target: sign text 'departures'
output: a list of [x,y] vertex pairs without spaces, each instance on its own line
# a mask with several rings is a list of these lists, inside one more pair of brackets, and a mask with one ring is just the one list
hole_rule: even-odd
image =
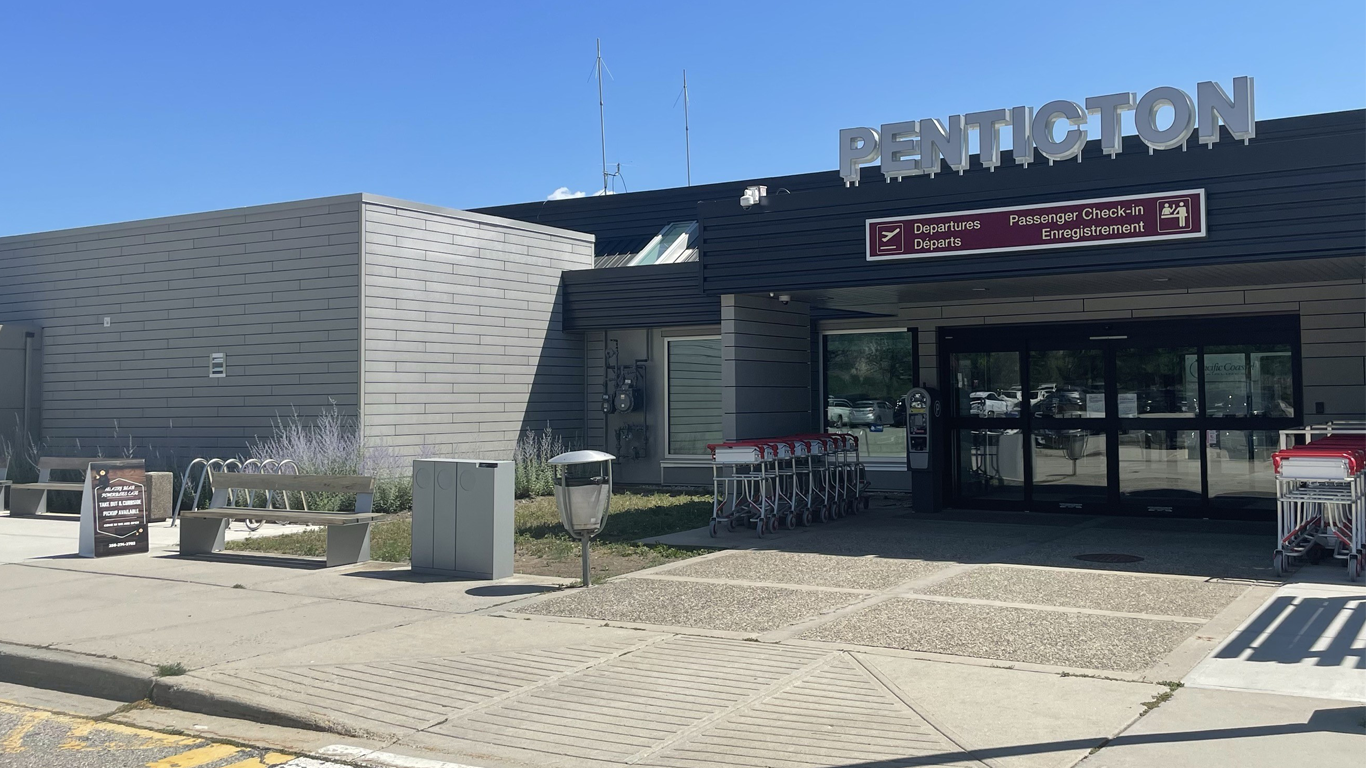
[[1204,189],[1131,196],[868,220],[866,225],[867,257],[871,261],[949,255],[959,255],[1183,239],[1205,236]]

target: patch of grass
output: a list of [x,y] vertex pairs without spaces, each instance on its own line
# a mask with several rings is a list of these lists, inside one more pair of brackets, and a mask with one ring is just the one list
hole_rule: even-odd
[[161,664],[156,667],[156,676],[161,677],[180,676],[186,674],[188,670],[183,664],[179,662],[168,664]]
[[[618,492],[613,495],[611,508],[604,531],[589,544],[593,578],[604,578],[702,554],[709,550],[686,550],[663,545],[635,543],[637,539],[663,535],[704,526],[712,514],[710,496],[663,492]],[[563,531],[553,497],[538,497],[515,502],[515,570],[519,573],[575,578],[581,575],[580,543]],[[255,537],[227,543],[228,550],[263,552],[309,557],[326,556],[326,530],[311,530],[277,536]],[[411,514],[395,515],[372,526],[371,557],[379,561],[406,562],[411,556]]]
[[1158,685],[1165,686],[1167,690],[1156,695],[1150,700],[1143,703],[1144,710],[1140,713],[1140,717],[1144,716],[1171,699],[1175,691],[1183,687],[1183,683],[1176,681],[1158,681]]

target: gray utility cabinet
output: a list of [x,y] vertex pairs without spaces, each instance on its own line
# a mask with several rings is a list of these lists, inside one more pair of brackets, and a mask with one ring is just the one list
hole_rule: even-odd
[[414,460],[413,476],[412,567],[413,571],[479,579],[499,579],[513,575],[514,491],[514,463],[510,461],[487,461],[448,459]]

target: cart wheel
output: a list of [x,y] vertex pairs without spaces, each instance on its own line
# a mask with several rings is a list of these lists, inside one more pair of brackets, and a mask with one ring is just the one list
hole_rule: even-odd
[[1278,551],[1273,554],[1273,567],[1275,572],[1278,577],[1282,577],[1286,575],[1286,567],[1285,556],[1283,552]]
[[1354,582],[1360,579],[1362,575],[1362,561],[1359,555],[1354,554],[1348,557],[1347,570],[1348,580]]
[[732,518],[727,518],[727,530],[731,532],[735,531],[735,521],[734,517],[730,517]]
[[767,525],[766,521],[762,519],[758,519],[756,526],[757,535],[761,538],[765,536]]
[[795,513],[788,513],[785,518],[785,525],[788,530],[792,530],[796,528],[797,524],[797,517]]
[[820,521],[823,523],[829,522],[830,518],[827,508],[823,506],[820,510],[819,517]]
[[709,526],[709,531],[710,537],[715,538],[718,534],[718,521],[712,520]]
[[809,526],[812,524],[813,520],[812,514],[810,510],[806,510],[803,514],[802,519],[802,524],[805,526]]

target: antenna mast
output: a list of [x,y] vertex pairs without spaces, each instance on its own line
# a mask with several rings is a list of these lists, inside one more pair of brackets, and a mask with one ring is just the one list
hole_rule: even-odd
[[604,195],[608,193],[609,175],[607,169],[605,143],[605,119],[603,95],[603,80],[602,76],[603,64],[601,53],[601,40],[597,38],[597,57],[595,66],[598,85],[600,120],[600,128],[602,159],[603,191]]
[[683,89],[682,93],[685,117],[685,150],[687,181],[687,186],[691,186],[690,163],[690,136],[689,113],[689,104],[686,74],[686,68],[683,71]]

